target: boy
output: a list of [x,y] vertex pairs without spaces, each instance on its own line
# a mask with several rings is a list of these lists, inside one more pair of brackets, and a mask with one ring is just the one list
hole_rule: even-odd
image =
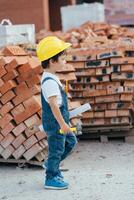
[[[40,41],[37,47],[37,55],[40,61],[42,66],[45,70],[42,76],[41,83],[41,90],[42,112],[42,122],[45,133],[46,131],[48,142],[48,158],[46,163],[45,161],[46,168],[46,172],[45,189],[67,189],[69,184],[67,182],[63,181],[63,177],[59,168],[60,162],[67,157],[72,150],[76,144],[77,140],[74,134],[70,132],[69,121],[69,114],[67,102],[67,96],[58,77],[55,74],[56,70],[65,63],[64,57],[64,53],[67,48],[71,46],[71,43],[66,43],[54,36],[49,36]],[[65,134],[60,134],[60,128]]]

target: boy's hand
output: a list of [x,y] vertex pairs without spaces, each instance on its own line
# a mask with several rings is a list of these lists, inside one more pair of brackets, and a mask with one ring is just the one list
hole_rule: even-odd
[[61,126],[61,130],[65,133],[63,134],[66,134],[70,132],[70,128],[68,124],[67,123],[63,123]]

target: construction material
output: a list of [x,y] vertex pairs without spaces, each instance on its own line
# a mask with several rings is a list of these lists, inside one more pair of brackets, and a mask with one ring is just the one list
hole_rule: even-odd
[[[116,126],[131,127],[132,129],[133,119],[133,113],[134,107],[133,103],[134,89],[134,75],[133,77],[134,70],[133,66],[134,64],[133,53],[134,51],[132,47],[133,45],[133,41],[129,47],[128,45],[121,47],[116,46],[113,50],[113,47],[110,48],[110,46],[105,49],[100,48],[96,48],[96,52],[94,47],[89,49],[78,49],[70,51],[68,58],[68,63],[73,65],[75,67],[77,80],[72,83],[70,89],[72,96],[74,100],[79,100],[82,104],[86,103],[90,103],[92,110],[87,112],[83,113],[82,119],[83,125],[83,130],[88,127],[88,132],[91,127],[92,133],[93,131],[92,126],[97,132],[106,127],[108,131],[113,127],[116,129],[120,128]],[[96,130],[98,126],[98,131]],[[88,47],[88,41],[87,44]]]
[[0,112],[0,157],[6,159],[13,158],[17,160],[20,159],[24,159],[29,162],[32,159],[39,162],[43,160],[46,156],[47,152],[47,146],[46,137],[45,133],[40,131],[36,132],[30,131],[29,127],[37,123],[41,123],[40,109],[41,109],[39,93],[40,93],[39,86],[40,79],[39,75],[43,72],[42,71],[38,62],[37,63],[37,58],[28,56],[20,47],[16,46],[7,46],[2,52],[3,56],[1,56],[0,61],[0,83],[1,81],[0,90],[0,101],[1,105]]

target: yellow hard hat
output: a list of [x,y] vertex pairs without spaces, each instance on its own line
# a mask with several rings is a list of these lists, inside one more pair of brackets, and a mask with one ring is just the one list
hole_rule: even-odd
[[61,40],[55,36],[49,36],[41,40],[37,46],[37,55],[40,61],[44,61],[52,57],[66,49],[71,46],[71,43],[67,43]]

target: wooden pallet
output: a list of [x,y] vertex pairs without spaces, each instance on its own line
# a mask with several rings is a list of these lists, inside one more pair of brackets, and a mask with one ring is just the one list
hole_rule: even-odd
[[19,159],[17,160],[10,158],[6,160],[2,158],[0,158],[0,163],[3,163],[10,164],[8,163],[13,164],[17,164],[18,166],[18,167],[22,168],[28,165],[42,166],[43,164],[43,162],[35,161],[34,160],[32,161],[33,160],[27,161],[24,159]]
[[130,143],[134,143],[134,127],[132,126],[118,126],[114,127],[101,127],[101,130],[100,127],[92,128],[84,127],[82,133],[81,137],[80,135],[79,138],[80,139],[96,139],[102,142],[107,142],[114,139],[117,140],[117,139],[121,139],[125,142]]

